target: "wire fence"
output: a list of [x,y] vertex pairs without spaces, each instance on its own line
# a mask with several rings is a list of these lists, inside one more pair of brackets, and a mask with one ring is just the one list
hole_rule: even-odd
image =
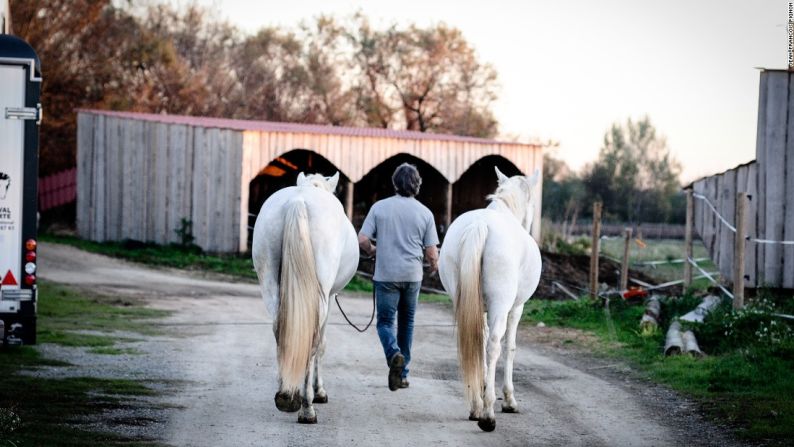
[[[635,235],[640,236],[644,239],[683,239],[685,235],[685,226],[681,224],[649,223],[640,223],[636,224],[628,223],[602,223],[601,228],[601,234],[605,239],[616,238],[621,238],[626,227],[630,227]],[[567,235],[573,236],[590,234],[592,222],[587,220],[582,220],[574,224],[569,224],[558,222],[551,223],[551,226],[556,232]]]
[[[698,263],[709,260],[711,258],[698,258],[686,257],[679,259],[649,260],[629,263],[629,266],[636,267],[650,267],[655,268],[661,265],[689,264],[701,274],[697,277],[691,279],[707,279],[710,283],[719,288],[721,292],[731,299],[736,299],[733,293],[729,290],[717,279],[720,275],[718,272],[708,272]],[[735,235],[737,232],[737,228],[721,214],[711,201],[705,195],[693,192],[692,197],[703,202],[724,227],[731,231]],[[684,280],[669,281],[665,283],[656,285],[645,283],[629,277],[628,280],[643,287],[647,290],[654,290],[684,283]],[[794,245],[794,241],[764,239],[743,234],[743,238],[747,241],[759,244],[767,244]],[[608,235],[599,236],[601,240],[607,240],[620,239],[622,236]],[[599,255],[618,263],[624,263],[622,260],[600,253]]]
[[[726,218],[722,216],[716,208],[706,196],[697,193],[693,193],[694,198],[705,202],[705,203],[711,210],[716,217],[721,221],[724,226],[734,233],[736,233],[736,227],[731,224]],[[754,238],[750,236],[744,236],[747,241],[762,244],[794,245],[794,241],[780,240],[774,240]]]

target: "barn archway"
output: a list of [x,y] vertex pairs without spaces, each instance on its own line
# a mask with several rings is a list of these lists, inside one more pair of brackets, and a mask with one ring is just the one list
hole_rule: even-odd
[[478,160],[467,169],[453,186],[453,196],[452,215],[453,219],[469,210],[482,208],[487,205],[486,196],[494,192],[497,186],[497,180],[494,167],[498,167],[503,174],[510,176],[524,174],[512,162],[503,157],[496,155],[489,155]]
[[446,229],[445,217],[447,204],[449,183],[443,175],[435,168],[426,162],[412,155],[401,153],[387,159],[372,169],[355,184],[353,215],[353,222],[356,229],[360,229],[364,219],[371,206],[378,200],[386,198],[395,194],[391,179],[393,173],[398,166],[403,163],[410,163],[416,166],[422,178],[422,185],[417,199],[430,209],[433,213],[439,235],[443,234]]
[[335,194],[343,203],[350,185],[348,177],[332,163],[324,157],[312,151],[303,149],[295,149],[281,155],[262,168],[253,180],[249,184],[249,197],[248,201],[249,217],[249,247],[255,221],[263,203],[275,192],[285,187],[296,185],[298,173],[302,172],[309,174],[319,173],[325,176],[332,176],[338,171],[341,175]]

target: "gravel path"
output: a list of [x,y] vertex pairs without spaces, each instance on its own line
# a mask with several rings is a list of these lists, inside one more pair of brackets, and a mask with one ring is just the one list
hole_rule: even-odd
[[[255,284],[170,270],[145,267],[81,251],[71,247],[42,243],[40,247],[40,276],[48,280],[93,289],[105,294],[145,299],[152,307],[174,310],[173,316],[156,322],[166,335],[142,337],[121,346],[137,349],[143,354],[113,356],[88,354],[82,349],[47,345],[40,347],[49,356],[70,361],[76,367],[45,369],[37,374],[135,378],[146,380],[164,392],[157,397],[133,401],[124,414],[110,414],[97,425],[179,446],[341,445],[380,446],[478,445],[641,446],[691,445],[736,445],[724,430],[702,421],[693,404],[660,387],[639,383],[625,367],[599,363],[592,358],[545,345],[528,344],[528,340],[537,340],[536,328],[523,328],[515,363],[514,381],[521,414],[501,414],[497,403],[497,430],[486,434],[470,421],[458,375],[450,307],[442,305],[419,304],[410,388],[391,393],[387,387],[387,370],[374,328],[361,335],[347,326],[335,305],[330,312],[324,378],[330,403],[316,406],[320,423],[310,426],[296,424],[297,414],[277,412],[272,399],[276,391],[275,346],[271,324]],[[363,294],[340,297],[349,316],[356,322],[367,322],[371,309],[371,299]]]

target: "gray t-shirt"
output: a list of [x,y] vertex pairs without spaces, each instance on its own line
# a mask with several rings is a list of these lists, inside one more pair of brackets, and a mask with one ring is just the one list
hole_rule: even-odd
[[396,195],[377,202],[372,206],[359,233],[377,242],[376,262],[374,280],[385,282],[414,282],[421,281],[423,276],[422,264],[424,247],[438,245],[439,241],[432,212],[425,206],[414,198]]

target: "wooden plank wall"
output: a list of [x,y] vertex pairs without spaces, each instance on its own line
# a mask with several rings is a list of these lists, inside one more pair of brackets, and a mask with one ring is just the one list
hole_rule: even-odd
[[91,212],[92,202],[91,193],[93,189],[91,184],[94,177],[92,168],[93,164],[93,136],[95,115],[85,114],[78,114],[77,143],[77,152],[76,156],[77,172],[76,225],[78,234],[87,239],[91,234]]
[[[767,82],[767,78],[762,72],[759,82],[759,101],[756,150],[757,178],[756,186],[757,190],[757,214],[754,219],[756,223],[756,235],[760,236],[764,233],[766,210],[766,201],[761,198],[766,197],[766,187],[765,176],[766,172],[763,168],[766,164],[765,144],[766,134],[763,130],[766,126]],[[762,244],[754,244],[755,246],[757,268],[756,269],[756,285],[763,284],[764,280],[763,270],[766,246]]]
[[[763,148],[757,148],[765,153],[765,162],[761,169],[763,173],[761,177],[766,183],[765,197],[766,205],[766,212],[763,239],[783,240],[785,192],[785,173],[786,132],[788,92],[788,73],[765,72],[761,74],[767,76],[765,117],[766,121],[765,128],[757,130],[765,133],[765,143]],[[783,253],[782,246],[777,244],[767,244],[765,248],[763,282],[778,285],[782,285],[783,269],[782,257]]]
[[[737,192],[744,191],[751,195],[748,212],[747,233],[751,238],[781,241],[794,241],[794,118],[794,76],[786,71],[776,70],[766,70],[761,73],[760,81],[756,162],[696,181],[693,185],[694,191],[707,197],[730,223],[734,225],[735,198]],[[748,287],[770,286],[794,289],[794,245],[764,244],[749,241],[746,250],[745,270],[749,279],[746,283]],[[724,278],[731,280],[733,260],[733,233],[718,221],[702,201],[695,200],[695,226],[712,258],[717,263]]]
[[236,252],[239,248],[239,216],[242,132],[129,119],[82,112],[78,116],[78,175],[77,228],[81,237],[97,241],[130,239],[165,244],[179,242],[177,231],[182,226],[182,219],[192,220],[195,243],[203,249],[212,252]]
[[[177,232],[184,218],[192,221],[192,233],[198,246],[210,252],[233,252],[247,250],[248,198],[250,181],[273,159],[294,149],[309,149],[325,157],[353,181],[358,181],[373,168],[394,155],[405,153],[424,160],[436,168],[452,184],[475,162],[484,156],[496,154],[508,159],[527,175],[542,170],[542,151],[540,147],[517,144],[499,144],[438,140],[387,138],[293,132],[246,131],[134,118],[82,110],[78,115],[78,232],[83,237],[97,241],[130,239],[165,244],[179,241]],[[535,187],[535,214],[532,235],[540,238],[541,207],[541,184]]]
[[[705,196],[731,225],[735,226],[735,200],[738,192],[746,192],[753,196],[748,212],[750,217],[747,224],[748,234],[754,234],[756,226],[754,217],[756,213],[755,184],[757,164],[751,163],[720,174],[698,180],[693,185],[694,192]],[[721,222],[704,201],[695,198],[695,208],[694,221],[695,229],[700,236],[712,259],[718,266],[720,273],[728,282],[732,281],[734,233]],[[745,268],[747,274],[750,278],[746,283],[748,287],[755,287],[757,255],[753,249],[754,244],[748,242],[746,253]]]
[[[788,97],[787,114],[788,112],[786,139],[785,144],[786,149],[785,154],[785,185],[786,197],[784,217],[784,227],[783,236],[784,240],[794,241],[794,77],[791,73],[787,73],[788,77]],[[783,287],[790,289],[794,289],[794,245],[785,245],[783,248],[784,267],[783,272]]]

